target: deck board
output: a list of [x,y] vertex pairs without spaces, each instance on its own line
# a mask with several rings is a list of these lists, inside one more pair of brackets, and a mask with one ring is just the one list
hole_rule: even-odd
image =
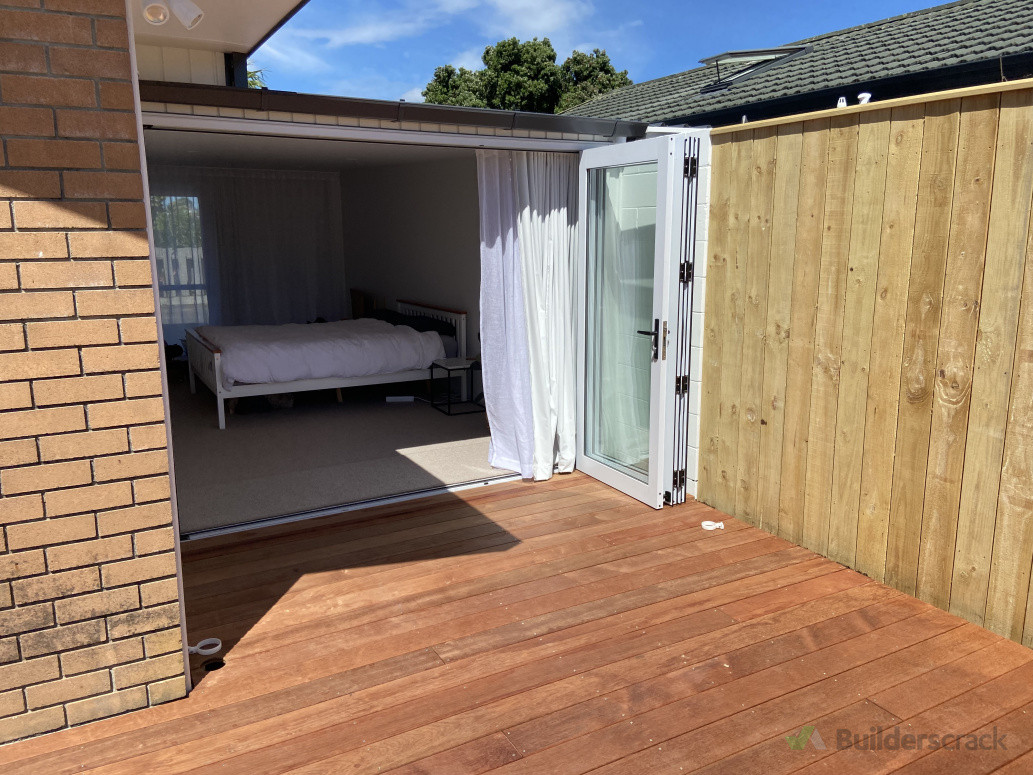
[[[577,473],[542,484],[514,483],[186,544],[183,552],[190,637],[223,637],[227,667],[204,675],[188,699],[0,748],[0,767],[6,775],[25,773],[302,773],[347,772],[448,773],[834,772],[883,772],[903,765],[918,771],[985,772],[1030,761],[1033,652],[696,502],[654,512]],[[1013,733],[1014,750],[971,753],[836,750],[836,729],[900,724],[917,732],[964,733],[994,726]],[[791,750],[784,737],[814,722],[828,747]],[[725,531],[702,531],[703,519],[724,520]]]

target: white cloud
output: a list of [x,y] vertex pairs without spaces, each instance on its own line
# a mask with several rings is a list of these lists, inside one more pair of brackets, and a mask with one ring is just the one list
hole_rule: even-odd
[[465,50],[454,56],[450,62],[455,68],[465,68],[471,70],[479,69],[483,66],[482,57],[485,46],[480,46]]
[[422,93],[424,87],[417,86],[410,89],[401,95],[401,99],[407,102],[423,102],[424,99]]

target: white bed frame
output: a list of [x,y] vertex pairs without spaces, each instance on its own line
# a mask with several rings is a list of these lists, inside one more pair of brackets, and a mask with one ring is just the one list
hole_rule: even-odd
[[[353,378],[325,378],[258,384],[236,384],[229,388],[224,385],[220,349],[200,335],[195,329],[188,329],[186,338],[190,391],[195,394],[197,378],[214,393],[217,403],[219,429],[225,429],[225,400],[248,396],[268,395],[326,389],[340,389],[345,387],[427,380],[429,376],[429,370],[425,368]],[[458,357],[467,358],[466,335],[466,313],[448,309],[401,300],[397,302],[397,310],[403,314],[424,316],[447,322],[455,328],[458,347]],[[463,392],[468,388],[464,383]]]

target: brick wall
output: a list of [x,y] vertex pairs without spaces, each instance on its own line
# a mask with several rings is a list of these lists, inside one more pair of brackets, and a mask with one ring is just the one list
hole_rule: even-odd
[[0,545],[0,743],[178,698],[185,694],[162,388],[128,39],[124,0],[0,0]]

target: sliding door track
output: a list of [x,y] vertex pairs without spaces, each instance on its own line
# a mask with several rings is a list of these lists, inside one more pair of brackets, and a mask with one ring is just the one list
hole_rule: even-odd
[[188,541],[236,533],[263,527],[273,526],[369,508],[375,506],[404,502],[437,495],[457,492],[490,485],[520,480],[520,474],[507,474],[498,476],[451,485],[412,491],[396,495],[375,498],[311,510],[247,521],[224,526],[182,533],[181,540]]

